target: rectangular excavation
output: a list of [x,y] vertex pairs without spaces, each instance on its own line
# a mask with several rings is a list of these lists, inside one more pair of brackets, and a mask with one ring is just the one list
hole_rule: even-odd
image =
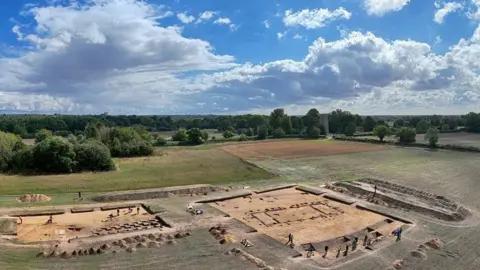
[[[289,188],[227,200],[208,203],[213,207],[222,211],[267,235],[281,242],[287,242],[289,233],[294,234],[295,244],[322,243],[346,236],[371,234],[379,232],[384,235],[405,224],[399,220],[394,221],[383,215],[323,197],[301,191],[294,188]],[[374,230],[367,230],[368,227],[374,227]]]
[[25,216],[17,215],[17,226],[16,231],[18,240],[25,243],[42,241],[63,240],[93,236],[97,236],[148,229],[164,227],[163,221],[150,214],[142,207],[138,205],[138,214],[137,212],[137,206],[130,208],[118,208],[120,214],[117,214],[117,208],[113,207],[109,207],[110,210],[79,211],[67,211],[63,214],[51,215],[52,219],[50,223],[50,215],[37,215]]

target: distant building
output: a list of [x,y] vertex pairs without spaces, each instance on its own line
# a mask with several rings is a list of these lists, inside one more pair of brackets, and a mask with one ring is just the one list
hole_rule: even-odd
[[320,125],[324,127],[325,133],[327,135],[329,135],[329,125],[328,114],[320,114]]

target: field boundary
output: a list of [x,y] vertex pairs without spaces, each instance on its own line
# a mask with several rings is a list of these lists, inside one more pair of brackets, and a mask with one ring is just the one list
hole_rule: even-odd
[[296,187],[297,190],[305,192],[316,195],[320,195],[325,194],[330,192],[330,190],[325,189],[321,188],[317,188],[306,186],[301,185]]
[[131,201],[162,198],[167,198],[173,195],[177,195],[202,194],[217,191],[223,188],[212,185],[204,184],[197,184],[199,185],[194,185],[176,186],[163,188],[149,189],[135,190],[103,193],[103,194],[92,197],[91,200],[97,202],[127,201]]
[[82,213],[93,212],[94,210],[94,208],[90,207],[88,208],[71,208],[70,211],[72,213]]
[[430,147],[427,143],[402,143],[391,141],[381,141],[376,139],[368,138],[349,137],[345,137],[333,136],[333,140],[346,141],[350,141],[355,142],[375,144],[386,145],[391,145],[403,147],[412,147],[432,149],[436,149],[456,151],[463,152],[480,153],[480,148],[471,146],[466,146],[447,144],[439,144],[434,148]]
[[219,201],[223,201],[238,198],[252,195],[253,193],[249,191],[247,191],[245,192],[233,195],[217,197],[197,201],[194,203],[210,203]]
[[36,211],[27,211],[23,212],[21,211],[14,213],[10,214],[9,216],[13,217],[17,217],[22,216],[20,217],[39,216],[60,215],[64,214],[67,212],[64,210],[40,210]]
[[290,188],[295,187],[298,185],[296,184],[291,184],[287,185],[284,185],[276,187],[269,188],[260,190],[258,191],[254,191],[254,193],[259,194],[265,193],[269,192],[274,191],[285,189],[289,189]]

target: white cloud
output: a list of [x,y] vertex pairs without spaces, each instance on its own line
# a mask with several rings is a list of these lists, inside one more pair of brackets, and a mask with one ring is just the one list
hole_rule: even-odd
[[231,20],[230,19],[225,17],[221,17],[214,21],[215,24],[224,24],[228,25],[231,24]]
[[175,106],[171,104],[176,97],[209,87],[201,82],[195,84],[192,79],[185,79],[182,72],[223,69],[235,66],[233,56],[214,54],[212,45],[202,40],[182,37],[182,28],[161,26],[158,19],[170,14],[160,6],[150,5],[144,2],[128,0],[105,0],[85,4],[73,3],[65,5],[34,7],[25,12],[35,20],[30,28],[18,26],[13,29],[19,39],[29,43],[33,49],[17,58],[0,58],[0,93],[4,97],[0,103],[0,109],[43,109],[48,106],[57,111],[81,111],[80,107],[86,110],[134,112],[138,110],[160,110],[168,105],[170,110],[174,110]]
[[435,42],[433,43],[438,44],[442,42],[442,40],[440,36],[436,36],[435,38]]
[[435,5],[437,9],[437,10],[434,15],[434,19],[433,19],[436,23],[441,24],[443,23],[445,16],[446,16],[450,13],[456,12],[457,11],[463,8],[463,6],[459,3],[455,2],[451,2],[443,3],[443,7],[441,9],[440,7],[440,3],[436,2],[435,1]]
[[226,17],[220,17],[214,21],[214,24],[223,25],[228,25],[230,29],[232,32],[237,30],[240,27],[237,25],[232,23],[230,19]]
[[185,12],[183,13],[179,13],[178,12],[177,17],[182,23],[187,24],[192,23],[195,19],[195,17],[191,15],[189,15]]
[[469,19],[476,20],[476,21],[480,20],[480,0],[471,0],[471,2],[472,8],[471,6],[468,12],[467,11],[467,16]]
[[286,10],[283,20],[286,26],[302,26],[308,29],[312,29],[324,27],[329,23],[336,20],[344,19],[349,20],[352,14],[342,7],[340,7],[332,11],[325,9],[313,9],[311,10],[305,9],[294,13],[292,10]]
[[264,20],[263,23],[266,29],[267,27],[267,29],[270,28],[270,24],[269,24],[268,20]]
[[298,34],[295,34],[293,38],[296,39],[300,39],[304,37]]
[[287,31],[283,31],[285,32],[278,32],[277,35],[277,39],[281,39],[284,38],[287,33]]
[[363,2],[364,8],[369,15],[382,16],[390,12],[394,12],[399,11],[409,4],[410,0],[363,0]]
[[212,11],[206,11],[199,14],[198,19],[196,22],[197,23],[199,23],[210,20],[216,15],[216,12]]
[[[284,107],[290,113],[304,113],[309,107],[317,107],[322,113],[339,107],[358,113],[431,113],[435,112],[454,113],[480,109],[480,64],[477,60],[480,53],[480,27],[468,38],[462,39],[444,54],[434,54],[429,44],[407,40],[386,40],[370,32],[344,30],[339,40],[316,39],[308,48],[302,60],[283,59],[256,65],[246,63],[238,66],[232,56],[215,53],[213,46],[205,40],[183,37],[181,27],[167,26],[162,19],[170,13],[165,8],[131,0],[104,0],[85,4],[32,7],[25,14],[34,21],[31,25],[18,23],[12,30],[20,41],[30,47],[27,51],[22,47],[22,53],[10,57],[0,56],[0,110],[43,112],[97,113],[101,112],[147,114],[228,113],[259,111],[264,112],[276,107]],[[276,34],[282,39],[286,31]],[[230,20],[221,25],[232,26]]]
[[480,79],[476,73],[480,66],[471,56],[480,53],[480,45],[472,41],[460,41],[447,55],[435,55],[428,44],[409,40],[386,41],[369,32],[350,32],[340,40],[328,42],[321,38],[317,39],[309,48],[308,53],[302,61],[295,61],[287,59],[258,65],[247,64],[228,71],[211,74],[202,78],[216,85],[214,89],[201,94],[205,101],[217,97],[222,97],[220,105],[242,111],[267,111],[272,108],[281,106],[289,110],[306,111],[309,107],[316,106],[325,111],[337,108],[343,108],[362,113],[411,113],[444,110],[451,112],[480,109]]

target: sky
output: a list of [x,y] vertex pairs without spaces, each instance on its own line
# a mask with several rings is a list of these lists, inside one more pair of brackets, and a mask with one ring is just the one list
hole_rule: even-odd
[[222,114],[267,113],[276,108],[284,108],[287,114],[300,115],[314,107],[324,114],[338,108],[365,115],[462,114],[480,110],[480,0],[299,0],[244,0],[240,1],[208,0],[1,0],[0,5],[0,113],[123,114]]

